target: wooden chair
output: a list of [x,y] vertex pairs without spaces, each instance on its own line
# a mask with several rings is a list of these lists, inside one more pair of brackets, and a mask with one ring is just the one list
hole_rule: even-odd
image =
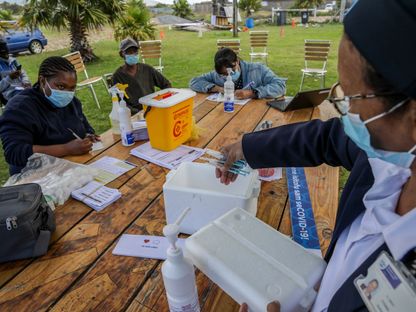
[[158,59],[158,63],[154,68],[162,73],[164,66],[162,66],[162,44],[161,40],[152,40],[150,41],[140,41],[139,44],[139,49],[140,57],[143,63],[146,63],[146,60],[151,59]]
[[305,62],[305,68],[301,70],[302,72],[302,78],[299,91],[303,90],[302,89],[305,77],[321,78],[321,88],[325,88],[325,76],[327,72],[326,68],[329,51],[330,49],[331,41],[325,40],[305,40],[305,44],[304,48],[305,56],[304,58]]
[[241,50],[240,47],[240,40],[238,39],[218,39],[217,42],[217,46],[218,50],[222,49],[223,48],[229,48],[233,50],[237,55],[239,54]]
[[250,31],[249,35],[250,37],[250,47],[251,51],[249,55],[252,63],[254,59],[258,59],[265,60],[266,64],[267,64],[268,53],[267,50],[269,31]]
[[85,76],[85,79],[80,82],[77,83],[77,90],[82,89],[88,87],[90,90],[97,105],[100,110],[101,108],[98,99],[93,86],[96,83],[103,83],[104,87],[107,89],[106,83],[105,82],[102,76],[90,77],[92,78],[89,77],[85,66],[82,59],[81,55],[79,51],[78,51],[62,56],[71,62],[74,66],[76,70],[77,73],[83,72]]

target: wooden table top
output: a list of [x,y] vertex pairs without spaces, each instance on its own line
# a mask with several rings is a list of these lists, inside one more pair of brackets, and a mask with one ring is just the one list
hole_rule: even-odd
[[[0,311],[164,311],[169,311],[160,271],[162,262],[157,260],[131,257],[114,256],[112,252],[121,234],[161,235],[165,220],[162,188],[167,170],[130,155],[131,147],[123,147],[118,138],[108,131],[101,136],[106,150],[68,159],[82,163],[89,163],[107,155],[135,163],[137,167],[112,182],[107,186],[119,189],[123,195],[120,199],[99,213],[80,202],[70,199],[55,210],[57,226],[48,253],[39,258],[4,263],[0,265]],[[201,130],[199,139],[186,144],[203,148],[208,147],[215,150],[240,138],[244,133],[252,131],[262,120],[272,120],[273,127],[318,118],[325,120],[337,114],[327,102],[318,107],[283,113],[267,106],[264,100],[254,100],[243,106],[235,106],[235,113],[223,113],[223,105],[204,100],[207,96],[199,93],[195,99],[194,115]],[[324,254],[331,238],[335,220],[338,201],[338,168],[323,165],[318,167],[305,169],[322,251]],[[284,172],[283,178],[278,181],[262,182],[257,217],[283,233],[291,235],[287,186]],[[218,287],[197,270],[197,285],[202,311],[238,311],[238,305]]]

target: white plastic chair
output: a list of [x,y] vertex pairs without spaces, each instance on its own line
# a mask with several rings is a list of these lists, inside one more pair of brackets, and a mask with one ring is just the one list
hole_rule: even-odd
[[163,65],[162,67],[162,44],[161,40],[151,40],[149,41],[140,41],[139,44],[139,50],[141,61],[145,64],[147,59],[157,59],[158,65],[152,67],[161,72],[163,71],[164,67]]
[[239,54],[241,50],[240,45],[240,40],[238,39],[218,39],[217,42],[217,46],[218,50],[222,49],[223,48],[228,48],[233,50],[237,55]]
[[267,63],[268,54],[267,50],[269,31],[250,31],[249,35],[250,37],[250,44],[251,52],[249,53],[251,61],[252,62],[256,59],[266,60],[265,61],[266,65]]
[[[327,72],[326,68],[329,51],[330,49],[331,41],[325,40],[305,40],[305,58],[304,56],[305,64],[305,68],[301,70],[302,72],[302,78],[299,91],[303,90],[302,89],[305,77],[310,77],[317,78],[321,79],[321,88],[325,88],[325,76]],[[313,63],[313,67],[311,67],[311,63]]]
[[79,51],[78,51],[62,56],[65,58],[70,61],[75,68],[77,73],[83,72],[85,76],[85,79],[80,82],[77,83],[77,88],[78,90],[87,87],[89,88],[97,105],[100,110],[101,108],[97,96],[94,89],[93,84],[98,83],[103,83],[103,84],[107,91],[107,86],[102,76],[90,77],[92,78],[89,77],[85,66],[82,59],[81,55]]

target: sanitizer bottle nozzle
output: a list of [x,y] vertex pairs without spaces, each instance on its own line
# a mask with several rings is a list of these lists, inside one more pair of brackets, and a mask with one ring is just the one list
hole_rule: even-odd
[[178,239],[178,235],[180,232],[180,224],[189,212],[190,212],[191,208],[187,207],[181,214],[178,218],[175,223],[166,225],[163,229],[163,233],[164,235],[170,243],[170,248],[172,251],[176,251],[178,249],[176,245],[177,239]]

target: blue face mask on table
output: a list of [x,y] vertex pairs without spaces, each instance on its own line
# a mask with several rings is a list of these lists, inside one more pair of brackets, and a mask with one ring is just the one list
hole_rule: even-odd
[[139,60],[138,55],[139,54],[126,54],[125,56],[125,60],[126,64],[130,65],[134,65],[138,63]]
[[45,91],[44,89],[44,93],[47,99],[52,102],[53,105],[58,108],[62,108],[65,107],[70,104],[74,97],[75,92],[73,91],[69,91],[57,90],[50,87],[49,83],[45,80],[51,92],[51,95],[47,96]]
[[373,117],[363,122],[358,114],[348,113],[340,118],[345,132],[352,141],[359,147],[364,150],[369,158],[377,158],[404,168],[409,168],[413,162],[416,156],[412,154],[416,149],[416,145],[407,152],[396,152],[377,149],[371,146],[371,141],[370,134],[366,126],[366,124],[381,118],[391,113],[406,103],[409,100],[404,100],[396,105],[388,111]]

